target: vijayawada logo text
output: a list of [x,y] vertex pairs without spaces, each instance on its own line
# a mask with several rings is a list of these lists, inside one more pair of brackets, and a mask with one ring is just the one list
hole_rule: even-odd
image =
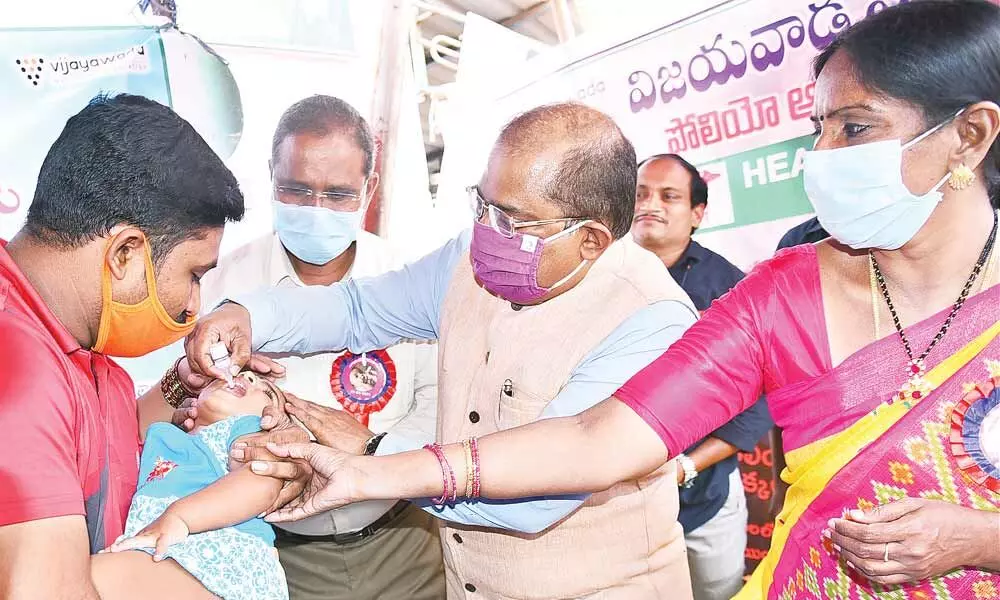
[[90,56],[79,56],[75,57],[61,56],[45,61],[54,75],[65,77],[81,74],[101,75],[111,72],[146,72],[150,68],[145,45],[140,45],[121,51]]

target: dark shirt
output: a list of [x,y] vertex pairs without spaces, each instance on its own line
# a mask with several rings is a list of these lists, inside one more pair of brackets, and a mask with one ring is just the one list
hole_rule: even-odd
[[698,311],[704,312],[713,301],[723,295],[744,277],[744,273],[738,268],[720,255],[705,248],[692,239],[687,248],[675,265],[669,268],[669,272],[691,299]]
[[[705,311],[714,300],[725,294],[744,277],[744,273],[720,255],[709,250],[692,240],[684,253],[674,266],[669,269],[670,273],[689,296],[699,311]],[[715,516],[728,499],[730,475],[738,468],[738,457],[732,456],[700,472],[691,488],[679,488],[680,504],[679,520],[686,533],[696,530]],[[750,408],[710,434],[744,451],[752,451],[758,441],[774,426],[763,397]],[[702,443],[702,439],[685,452],[690,452]]]
[[814,217],[788,230],[781,239],[777,247],[777,250],[805,244],[812,244],[824,240],[830,236],[821,225],[816,217]]

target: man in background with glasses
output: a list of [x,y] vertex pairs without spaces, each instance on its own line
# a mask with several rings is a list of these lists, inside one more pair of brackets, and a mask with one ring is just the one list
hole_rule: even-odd
[[[610,118],[578,103],[536,107],[503,127],[479,184],[469,189],[476,217],[472,230],[400,271],[322,288],[279,289],[235,298],[209,315],[187,342],[188,357],[200,357],[213,342],[226,342],[237,362],[247,361],[252,345],[267,351],[309,352],[346,346],[356,353],[407,338],[439,339],[440,356],[438,441],[447,444],[550,417],[577,414],[601,401],[660,354],[695,321],[696,310],[661,262],[629,239],[636,183],[635,150]],[[672,460],[647,479],[621,483],[600,494],[511,501],[465,500],[438,507],[427,499],[416,502],[441,519],[449,598],[573,598],[596,595],[607,600],[689,599],[691,595],[682,529],[677,522],[678,500],[675,465]],[[393,438],[382,442],[376,454],[420,449],[424,440]],[[295,478],[300,468],[295,463],[269,462],[259,471],[282,478]],[[253,445],[241,453],[243,460],[269,458]],[[214,368],[202,360],[198,368],[207,374]]]
[[[362,229],[365,214],[379,181],[374,169],[375,142],[367,123],[353,107],[338,98],[316,95],[297,102],[282,115],[273,138],[271,165],[274,232],[228,254],[202,281],[204,304],[213,307],[223,298],[263,289],[294,290],[378,275],[398,266],[386,242]],[[442,557],[435,519],[407,502],[365,502],[277,528],[276,546],[287,577],[291,600],[351,600],[363,598],[437,600],[444,596]],[[319,441],[354,453],[373,452],[388,436],[433,440],[437,405],[436,345],[396,341],[371,348],[369,353],[340,352],[342,346],[306,356],[282,355],[278,360],[287,368],[281,386],[292,395],[290,402],[312,418],[301,419]],[[322,304],[311,308],[324,312]]]

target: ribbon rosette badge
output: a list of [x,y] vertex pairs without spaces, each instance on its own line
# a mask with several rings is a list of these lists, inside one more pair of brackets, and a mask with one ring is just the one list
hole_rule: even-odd
[[368,426],[370,415],[382,410],[394,396],[397,384],[397,377],[395,364],[386,350],[379,350],[358,355],[347,351],[335,360],[331,368],[330,383],[333,394],[343,407],[364,425]]

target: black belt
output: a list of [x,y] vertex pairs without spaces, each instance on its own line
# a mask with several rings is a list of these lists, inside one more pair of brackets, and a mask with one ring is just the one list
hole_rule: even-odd
[[409,507],[409,502],[401,500],[375,521],[358,531],[340,534],[318,535],[305,535],[292,532],[279,528],[275,528],[277,540],[283,544],[290,545],[299,545],[314,542],[330,542],[338,544],[345,544],[368,538],[389,524]]

